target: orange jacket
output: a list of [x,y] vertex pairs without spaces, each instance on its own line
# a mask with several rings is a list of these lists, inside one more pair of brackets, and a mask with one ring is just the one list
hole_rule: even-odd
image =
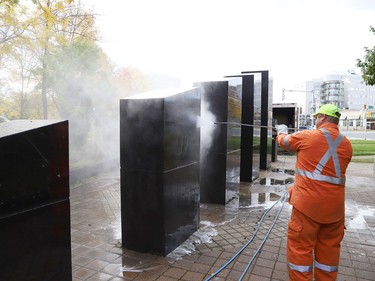
[[276,139],[279,145],[285,150],[297,152],[296,171],[295,180],[291,194],[290,203],[297,209],[314,220],[320,223],[330,223],[338,221],[345,217],[345,173],[352,156],[352,146],[348,139],[339,133],[338,125],[330,123],[321,125],[319,129],[303,131],[288,135],[284,134],[279,134]]

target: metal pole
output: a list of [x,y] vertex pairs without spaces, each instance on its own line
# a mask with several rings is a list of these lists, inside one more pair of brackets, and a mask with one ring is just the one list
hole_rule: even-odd
[[364,110],[364,119],[365,133],[364,140],[366,140],[367,136],[367,105],[365,105]]
[[232,122],[214,122],[214,124],[224,125],[237,126],[241,126],[254,127],[265,128],[269,128],[276,129],[276,127],[270,126],[257,125],[251,124],[240,123]]
[[[214,122],[214,124],[222,125],[237,126],[246,126],[251,127],[268,128],[275,129],[276,131],[277,127],[269,126],[257,125],[253,124],[249,124],[233,122]],[[294,130],[297,128],[289,128],[288,126],[288,129],[292,129]]]

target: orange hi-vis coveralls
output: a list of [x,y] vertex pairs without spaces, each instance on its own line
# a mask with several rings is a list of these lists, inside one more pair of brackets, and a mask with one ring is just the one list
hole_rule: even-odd
[[295,182],[289,191],[290,195],[289,202],[293,207],[288,227],[287,255],[289,280],[312,280],[314,272],[315,281],[330,280],[336,280],[340,254],[340,244],[343,238],[345,222],[345,173],[352,156],[352,146],[348,139],[339,133],[338,125],[331,123],[321,125],[319,129],[303,131],[291,134],[278,134],[276,141],[284,150],[297,152]]

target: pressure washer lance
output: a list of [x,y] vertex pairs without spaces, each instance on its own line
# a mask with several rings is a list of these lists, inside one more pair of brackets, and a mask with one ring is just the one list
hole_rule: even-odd
[[[276,130],[278,125],[272,126],[268,126],[252,124],[239,123],[233,122],[214,122],[214,124],[222,125],[239,126],[255,127],[260,128],[270,128]],[[288,129],[293,130],[297,129],[295,128],[289,128],[288,126]]]

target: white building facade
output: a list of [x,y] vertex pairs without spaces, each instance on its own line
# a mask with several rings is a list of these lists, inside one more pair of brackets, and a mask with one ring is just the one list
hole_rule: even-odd
[[343,75],[339,74],[327,75],[322,78],[306,81],[304,88],[296,89],[285,89],[286,101],[295,101],[301,109],[301,114],[299,118],[301,126],[314,126],[314,121],[311,115],[318,108],[322,105],[330,103],[337,105],[342,111],[342,115],[340,121],[340,125],[349,129],[375,129],[375,86],[366,86],[360,74],[348,73]]
[[375,86],[369,86],[365,85],[361,76],[357,74],[353,74],[344,78],[345,92],[345,97],[346,101],[344,107],[353,110],[359,110],[368,108],[375,107]]

